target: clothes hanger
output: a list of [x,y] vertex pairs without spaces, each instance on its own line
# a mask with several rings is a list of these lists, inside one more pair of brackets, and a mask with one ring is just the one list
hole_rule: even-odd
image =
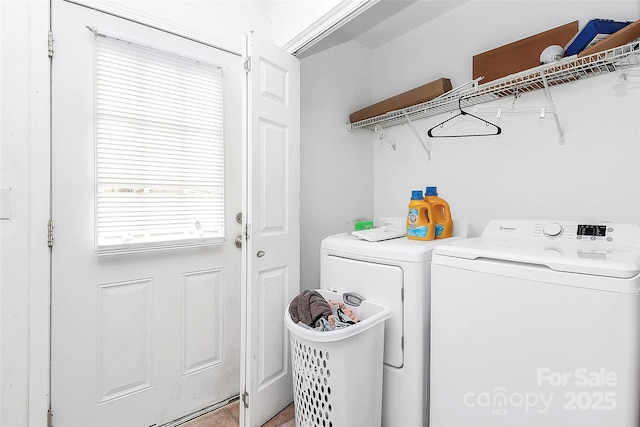
[[[467,112],[462,109],[461,105],[461,101],[464,97],[459,97],[459,108],[460,112],[454,116],[434,126],[427,131],[427,135],[433,138],[456,137],[488,136],[499,135],[501,132],[501,128],[494,124],[479,117]],[[473,134],[451,135],[433,135],[432,130],[438,127],[442,127],[446,123],[459,116],[469,116],[474,118],[483,122],[488,126],[495,128],[495,133],[481,134]]]

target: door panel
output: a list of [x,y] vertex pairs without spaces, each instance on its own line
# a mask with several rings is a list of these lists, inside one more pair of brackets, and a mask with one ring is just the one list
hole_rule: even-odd
[[[98,402],[103,403],[152,387],[152,283],[151,278],[131,281],[99,285],[98,290],[97,350],[98,364],[97,368]],[[127,328],[121,328],[119,324],[126,324]],[[119,351],[126,347],[126,352]]]
[[[223,269],[185,274],[183,278],[182,295],[183,306],[181,310],[183,314],[182,325],[183,336],[182,349],[182,375],[187,375],[223,363],[224,315],[224,284]],[[210,303],[205,305],[201,301],[207,301]]]
[[248,35],[246,57],[250,58],[251,65],[246,84],[247,104],[247,188],[248,194],[247,205],[249,238],[247,242],[246,265],[246,315],[247,321],[243,352],[245,364],[242,381],[249,396],[248,406],[241,416],[244,426],[259,426],[293,401],[288,332],[284,325],[284,314],[287,304],[299,291],[299,155],[300,149],[299,86],[300,76],[298,60],[281,49],[252,35]]
[[[55,227],[55,242],[52,251],[52,405],[55,426],[147,426],[165,423],[238,394],[240,381],[240,320],[241,252],[234,244],[234,237],[242,231],[234,216],[242,210],[241,145],[242,123],[242,63],[240,57],[112,16],[63,1],[53,0],[52,21],[55,50],[53,61],[52,214]],[[193,58],[222,67],[224,76],[225,205],[226,243],[217,246],[102,256],[97,256],[94,249],[94,136],[93,63],[94,35],[85,26],[151,47]]]

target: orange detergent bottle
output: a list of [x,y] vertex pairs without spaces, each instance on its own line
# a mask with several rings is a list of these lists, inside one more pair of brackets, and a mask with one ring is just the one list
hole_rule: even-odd
[[411,200],[408,207],[409,208],[407,220],[407,238],[414,240],[433,240],[435,237],[435,225],[433,221],[432,208],[430,204],[423,199],[423,194],[421,190],[413,190]]
[[433,220],[435,224],[435,238],[439,239],[451,237],[453,232],[453,221],[451,217],[450,207],[446,201],[438,196],[437,187],[426,187],[425,201],[429,203],[432,208]]

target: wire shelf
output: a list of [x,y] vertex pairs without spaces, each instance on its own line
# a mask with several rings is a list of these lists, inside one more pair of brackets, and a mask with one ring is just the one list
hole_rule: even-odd
[[640,65],[640,40],[631,43],[583,57],[572,56],[553,63],[543,65],[518,73],[513,74],[484,84],[478,84],[478,81],[471,81],[432,100],[402,109],[393,111],[377,116],[348,124],[350,130],[364,128],[373,130],[376,126],[381,127],[389,127],[455,110],[460,106],[466,107],[492,101],[501,98],[511,96],[516,97],[523,93],[565,83],[572,82],[595,76],[638,66]]

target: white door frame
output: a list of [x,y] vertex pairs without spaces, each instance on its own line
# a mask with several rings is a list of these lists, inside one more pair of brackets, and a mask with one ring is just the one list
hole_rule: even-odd
[[30,151],[28,163],[30,178],[27,200],[30,217],[26,244],[29,248],[29,256],[27,262],[29,284],[22,284],[29,287],[28,312],[29,325],[28,384],[28,411],[27,420],[29,426],[46,426],[49,403],[50,367],[49,363],[50,287],[50,251],[47,245],[47,223],[50,217],[50,113],[50,81],[49,60],[46,42],[50,25],[48,1],[34,1],[29,4],[28,30],[16,37],[29,37],[30,52],[35,52],[28,57],[30,62],[28,79],[30,108],[27,119]]

